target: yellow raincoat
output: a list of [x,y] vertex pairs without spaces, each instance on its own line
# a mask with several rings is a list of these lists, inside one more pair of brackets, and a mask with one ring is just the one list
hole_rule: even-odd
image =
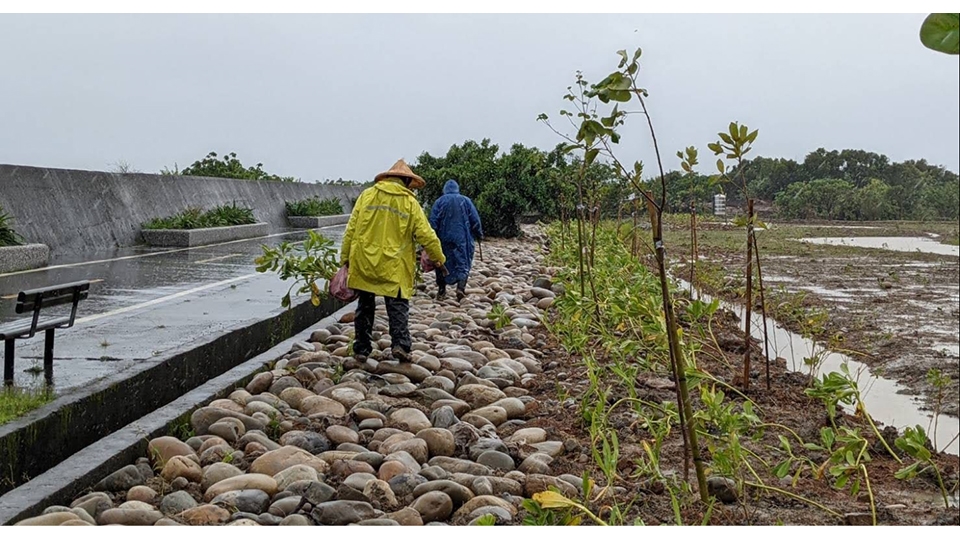
[[440,264],[446,261],[438,238],[429,223],[413,193],[396,178],[385,178],[362,192],[353,209],[342,241],[341,254],[341,264],[349,264],[347,287],[393,298],[409,299],[413,293],[414,269],[416,254],[415,247],[418,243],[424,246],[430,259]]

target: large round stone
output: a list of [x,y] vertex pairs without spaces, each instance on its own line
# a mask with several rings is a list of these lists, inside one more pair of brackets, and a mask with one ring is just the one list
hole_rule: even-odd
[[342,416],[346,414],[346,409],[341,403],[329,398],[321,396],[311,396],[301,401],[299,409],[302,414],[309,416],[316,415],[335,416]]
[[198,504],[190,494],[185,491],[176,491],[163,497],[159,507],[161,512],[165,515],[175,515],[181,513],[186,510],[198,506]]
[[148,444],[148,454],[154,464],[162,466],[174,456],[183,456],[196,455],[195,450],[185,443],[174,437],[167,436],[152,439]]
[[203,469],[203,475],[200,483],[201,487],[201,491],[206,491],[211,486],[225,479],[241,475],[244,473],[235,466],[227,463],[220,462],[209,465]]
[[313,467],[301,464],[292,466],[274,475],[274,479],[276,480],[280,491],[285,491],[290,484],[301,481],[319,481],[319,474]]
[[168,482],[172,482],[176,477],[182,477],[186,479],[190,482],[200,482],[202,478],[203,472],[199,464],[188,458],[183,456],[173,456],[164,466],[161,472],[161,477]]
[[[453,456],[456,450],[455,440],[453,434],[447,429],[432,427],[421,430],[417,432],[416,437],[426,442],[430,457],[439,456]],[[450,410],[451,415],[453,410]]]
[[314,455],[327,451],[331,448],[330,441],[322,434],[311,431],[303,431],[295,430],[284,433],[280,438],[280,444],[284,446],[293,446],[298,447]]
[[250,466],[249,472],[272,476],[294,465],[306,465],[312,467],[319,473],[324,473],[329,467],[327,463],[321,459],[300,448],[292,446],[285,446],[276,450],[270,451],[257,458]]
[[413,408],[401,408],[390,414],[388,424],[390,426],[407,431],[411,433],[416,433],[433,425],[423,412]]
[[473,409],[486,406],[506,397],[506,396],[500,389],[478,384],[467,384],[458,388],[455,394],[457,398],[467,402]]
[[103,511],[98,520],[98,524],[103,525],[151,526],[164,516],[158,510],[148,509],[118,508]]
[[278,487],[276,480],[270,475],[251,473],[225,479],[213,485],[204,493],[204,501],[210,501],[220,494],[230,491],[249,489],[258,489],[265,492],[271,496],[277,493]]
[[438,521],[443,521],[450,517],[453,511],[453,503],[449,495],[441,491],[432,491],[424,494],[417,498],[410,506],[419,512],[424,523],[428,523]]
[[214,525],[227,522],[231,514],[227,510],[211,504],[199,506],[184,511],[176,516],[179,519],[189,525],[199,526]]
[[235,508],[237,511],[258,514],[266,511],[270,506],[270,496],[260,490],[248,490],[250,489],[226,492],[219,495],[213,499],[211,504],[222,506],[229,508]]

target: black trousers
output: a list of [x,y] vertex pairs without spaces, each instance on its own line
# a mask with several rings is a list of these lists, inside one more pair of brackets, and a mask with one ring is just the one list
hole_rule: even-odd
[[[435,270],[438,289],[438,292],[441,294],[445,293],[447,284],[444,279],[444,277],[439,269]],[[464,279],[456,283],[456,288],[461,291],[464,291],[468,280]]]
[[[372,293],[364,291],[358,291],[358,306],[354,323],[355,327],[354,354],[368,356],[372,351],[371,341],[376,309],[376,296]],[[400,297],[399,290],[396,298],[384,297],[385,301],[389,324],[389,331],[391,338],[391,346],[400,348],[407,353],[411,352],[412,343],[408,325],[409,319],[409,301]]]

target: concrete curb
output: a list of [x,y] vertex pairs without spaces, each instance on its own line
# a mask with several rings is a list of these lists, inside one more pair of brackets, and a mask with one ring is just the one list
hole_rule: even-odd
[[109,474],[145,455],[147,442],[154,437],[165,435],[172,423],[187,417],[196,409],[227,395],[237,387],[243,385],[268,364],[289,352],[294,342],[307,340],[314,329],[324,327],[336,322],[345,314],[355,310],[357,304],[351,303],[310,327],[257,356],[210,380],[170,403],[131,423],[81,450],[37,477],[0,497],[0,525],[10,525],[21,520],[38,515],[48,506],[60,504],[66,505],[88,488]]
[[290,226],[294,228],[312,229],[345,224],[349,221],[350,214],[342,214],[331,216],[287,216],[287,220]]
[[252,224],[223,227],[184,230],[166,229],[142,229],[141,233],[144,241],[147,245],[158,247],[190,247],[265,236],[268,234],[269,224],[260,222]]
[[28,270],[45,266],[48,264],[49,256],[49,249],[47,245],[43,244],[28,244],[24,245],[0,247],[0,274]]

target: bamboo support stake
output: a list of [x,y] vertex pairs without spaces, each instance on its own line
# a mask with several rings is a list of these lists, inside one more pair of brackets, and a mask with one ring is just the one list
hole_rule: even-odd
[[669,350],[677,388],[678,410],[680,414],[681,429],[684,434],[684,459],[686,468],[688,452],[692,457],[697,478],[701,500],[707,504],[709,500],[704,469],[699,449],[685,372],[685,360],[680,349],[677,324],[667,279],[664,248],[659,210],[653,202],[652,193],[647,193],[648,212],[650,216],[663,300],[663,307],[668,335]]
[[756,236],[754,233],[753,240],[754,254],[757,267],[759,294],[760,294],[761,306],[762,320],[764,328],[764,348],[766,364],[765,370],[766,388],[769,392],[771,388],[770,371],[770,365],[769,342],[767,320],[765,298],[765,291],[762,274],[759,252],[759,248],[756,240]]
[[694,201],[691,201],[690,205],[691,213],[691,258],[690,277],[689,281],[690,285],[690,296],[692,300],[694,298],[696,267],[698,256],[697,233],[697,224],[696,205]]
[[745,317],[744,323],[745,325],[745,346],[742,381],[742,387],[744,391],[748,390],[750,379],[751,355],[751,323],[752,301],[752,273],[753,251],[753,228],[754,200],[749,198],[748,203],[747,232],[747,260],[746,264]]

